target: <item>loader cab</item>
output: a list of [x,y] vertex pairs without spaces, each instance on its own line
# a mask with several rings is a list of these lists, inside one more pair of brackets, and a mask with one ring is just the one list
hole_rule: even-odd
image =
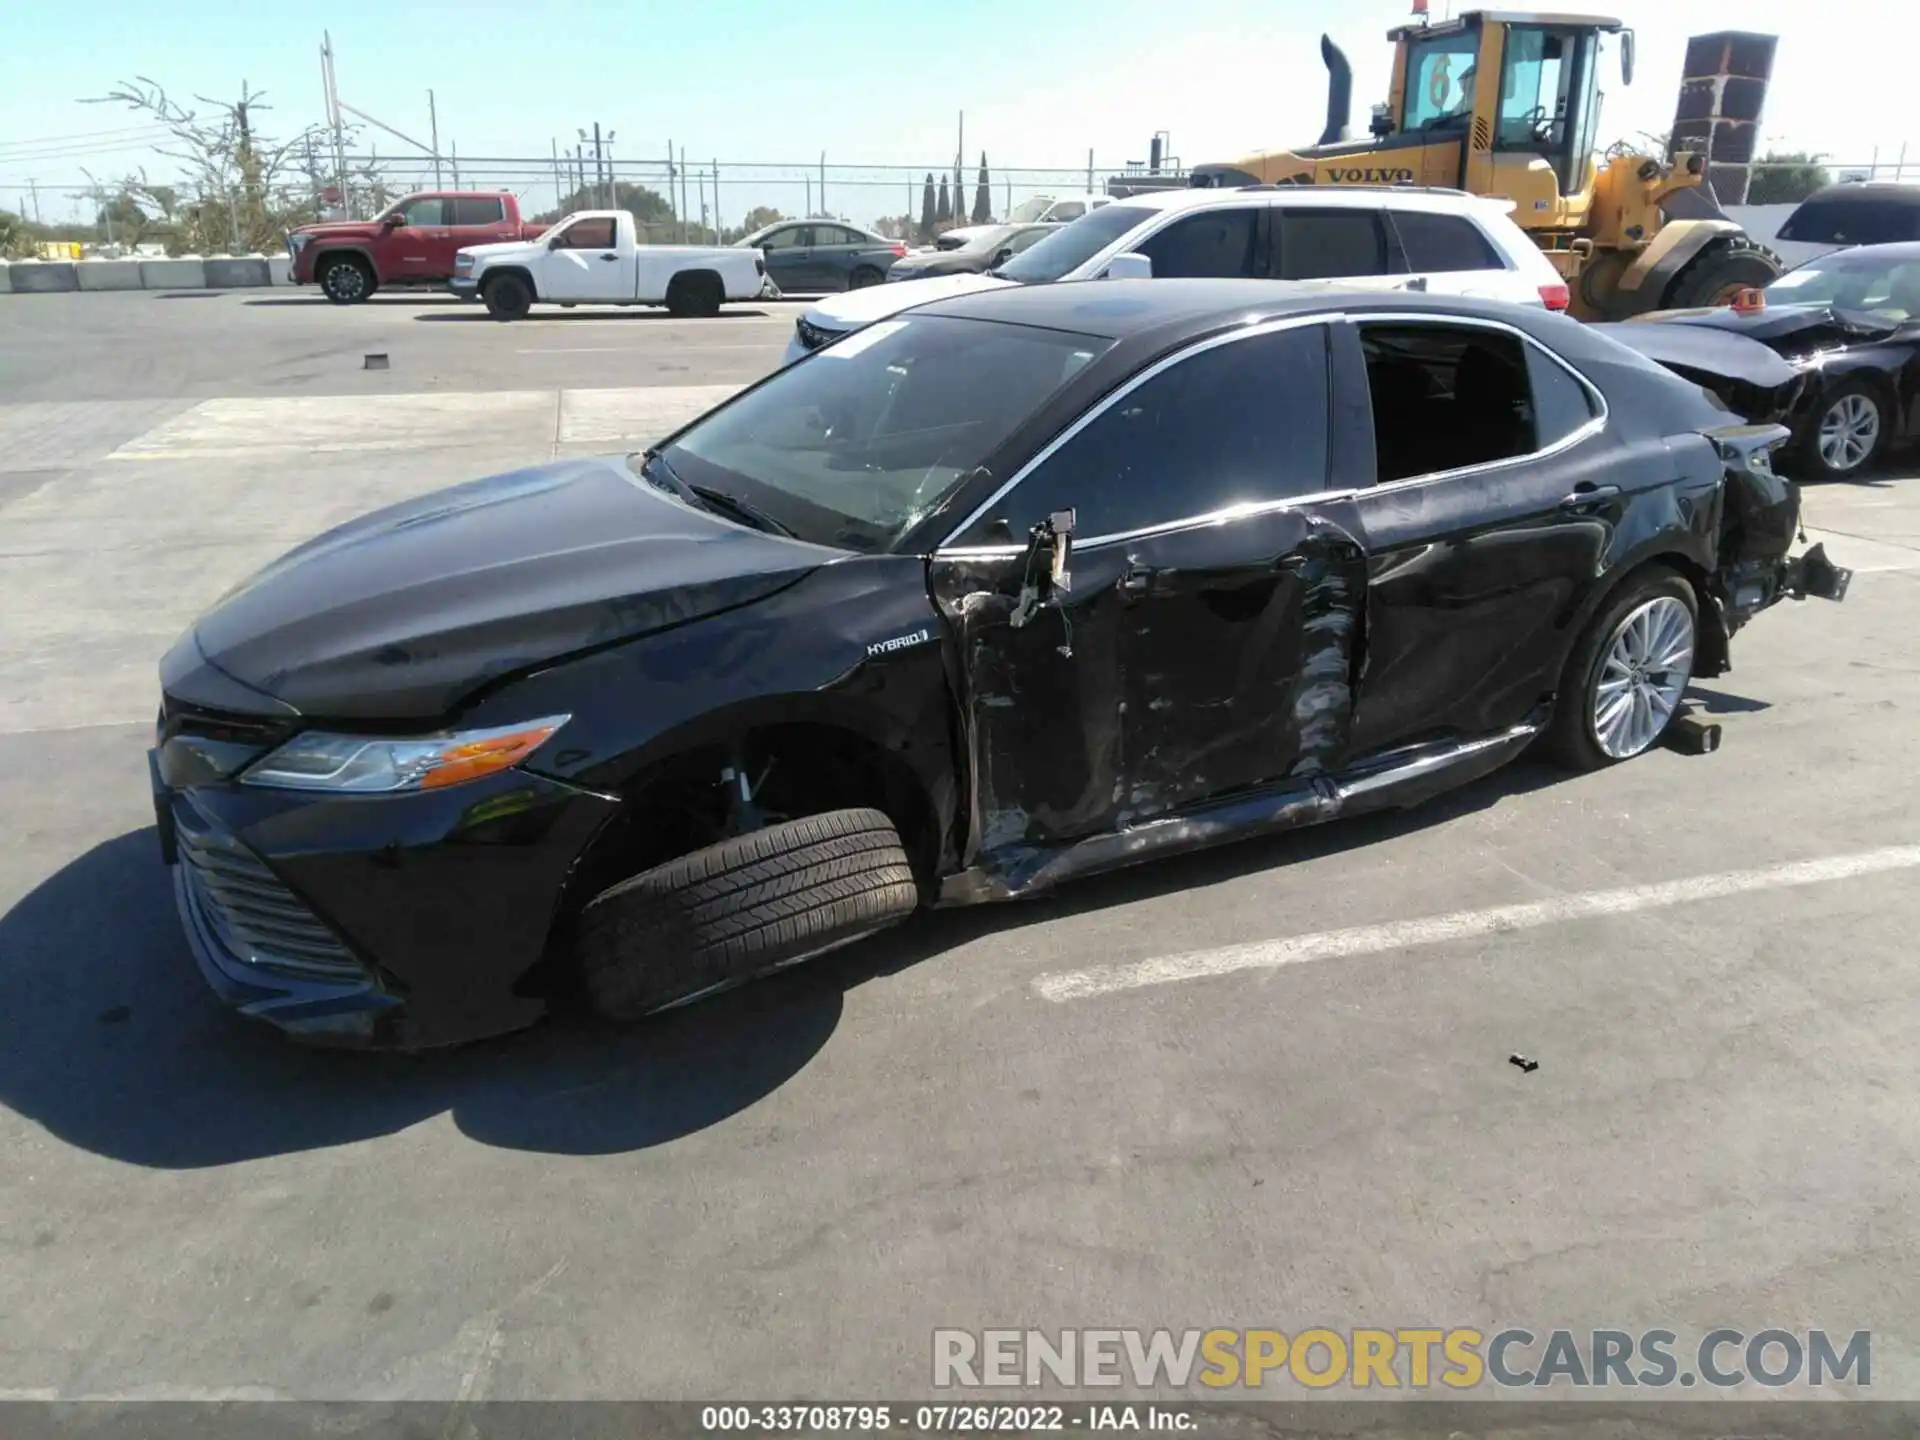
[[[1599,17],[1472,10],[1448,22],[1402,26],[1388,33],[1397,45],[1390,113],[1398,133],[1423,136],[1436,143],[1457,136],[1461,145],[1459,185],[1474,192],[1505,189],[1494,177],[1509,168],[1499,157],[1538,157],[1550,166],[1561,197],[1585,190],[1591,183],[1599,114],[1599,61],[1603,35],[1623,33],[1620,21]],[[1623,37],[1623,73],[1630,75],[1631,36]]]

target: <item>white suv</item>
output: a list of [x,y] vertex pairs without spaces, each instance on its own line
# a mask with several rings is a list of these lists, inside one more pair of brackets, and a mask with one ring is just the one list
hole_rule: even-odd
[[1500,300],[1564,311],[1570,299],[1566,282],[1511,217],[1512,204],[1451,191],[1401,187],[1261,187],[1177,190],[1131,197],[1090,211],[993,272],[930,278],[847,292],[817,303],[800,315],[784,360],[788,364],[841,336],[911,307],[955,294],[1002,285],[1145,275],[1160,277],[1242,277],[1326,281],[1367,288],[1400,288]]

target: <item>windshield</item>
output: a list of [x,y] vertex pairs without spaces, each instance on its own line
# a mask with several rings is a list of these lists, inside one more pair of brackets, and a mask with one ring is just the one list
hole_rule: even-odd
[[1053,196],[1035,196],[1023,201],[1009,212],[1006,223],[1012,224],[1025,223],[1038,220],[1054,202]]
[[972,254],[989,253],[1004,244],[1009,236],[1019,228],[1010,224],[993,227],[967,241],[956,253]]
[[1159,212],[1150,208],[1113,204],[1096,209],[1041,240],[995,272],[1002,277],[1025,283],[1042,283],[1060,280],[1136,227],[1152,220]]
[[802,540],[865,552],[883,550],[933,510],[1068,379],[1112,343],[1107,339],[1016,325],[921,315],[876,323],[794,365],[695,425],[662,451],[662,459],[685,484],[741,500]]
[[1780,276],[1766,288],[1768,302],[1775,304],[1815,304],[1890,315],[1897,318],[1920,317],[1920,254],[1908,248],[1898,259],[1854,251],[1824,257]]

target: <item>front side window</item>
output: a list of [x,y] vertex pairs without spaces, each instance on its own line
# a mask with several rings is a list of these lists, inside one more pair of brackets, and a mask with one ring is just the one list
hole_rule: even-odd
[[557,239],[555,248],[588,249],[609,249],[614,246],[616,223],[614,217],[596,217],[575,221],[565,229]]
[[1266,502],[1318,492],[1326,487],[1328,416],[1327,328],[1316,323],[1218,344],[1178,362],[1116,400],[1030,474],[984,518],[976,543],[1024,539],[1036,523],[1054,511],[1074,508],[1077,532],[1090,539],[1142,530],[1216,512],[1237,504]]
[[1402,128],[1408,131],[1464,124],[1472,108],[1475,64],[1479,47],[1479,33],[1467,30],[1413,41],[1410,46]]
[[1562,35],[1530,27],[1509,26],[1505,44],[1494,147],[1501,150],[1532,151],[1555,148],[1564,134],[1566,117],[1569,42]]
[[1275,211],[1276,251],[1272,274],[1281,279],[1333,279],[1382,275],[1389,272],[1386,238],[1377,212],[1356,209],[1303,211],[1285,208]]
[[435,228],[444,224],[445,202],[441,197],[420,197],[407,201],[396,209],[404,225],[417,228]]
[[881,551],[930,513],[1063,385],[1111,344],[1110,340],[1054,330],[923,315],[877,322],[787,369],[697,423],[661,453],[666,463],[685,483],[744,500],[802,539],[859,551]]
[[453,208],[452,222],[455,226],[476,227],[488,227],[501,224],[504,220],[504,205],[501,199],[482,197],[458,197],[450,202]]
[[[1524,456],[1542,447],[1537,420],[1527,345],[1509,332],[1471,325],[1364,323],[1360,329],[1373,410],[1379,483],[1493,463]],[[1585,398],[1558,393],[1546,428],[1568,432],[1592,417]]]
[[[1207,210],[1175,221],[1141,243],[1138,249],[1152,260],[1154,278],[1222,278],[1259,276],[1262,271],[1257,252],[1260,213],[1257,209]],[[1094,214],[1114,214],[1118,206]]]

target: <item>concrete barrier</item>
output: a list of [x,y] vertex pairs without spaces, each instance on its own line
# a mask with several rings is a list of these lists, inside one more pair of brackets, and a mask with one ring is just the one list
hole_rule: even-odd
[[75,261],[23,261],[11,265],[10,275],[13,293],[55,293],[76,291],[78,287]]
[[11,262],[0,260],[0,294],[11,293],[12,288],[11,279]]
[[136,290],[142,288],[141,267],[136,259],[85,259],[75,265],[78,287],[82,291]]
[[202,257],[188,255],[161,259],[143,259],[138,263],[142,287],[151,290],[194,290],[207,288],[207,278]]
[[269,276],[269,283],[275,287],[291,284],[291,269],[292,261],[290,256],[280,255],[268,258]]
[[206,287],[212,289],[268,286],[271,282],[269,263],[264,255],[239,257],[213,256],[205,260]]

